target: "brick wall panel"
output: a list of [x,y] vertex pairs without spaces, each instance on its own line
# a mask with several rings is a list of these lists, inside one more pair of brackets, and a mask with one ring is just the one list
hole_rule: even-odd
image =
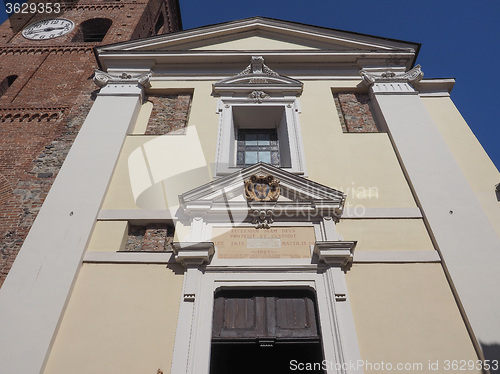
[[362,133],[379,132],[371,111],[370,104],[370,99],[368,94],[356,93],[350,92],[352,93],[338,93],[334,94],[334,100],[339,115],[339,119],[342,126],[343,132],[355,132]]
[[192,94],[179,94],[175,95],[152,95],[148,96],[147,100],[153,103],[153,107],[146,131],[146,135],[180,134],[184,134],[188,121],[191,102],[192,98]]

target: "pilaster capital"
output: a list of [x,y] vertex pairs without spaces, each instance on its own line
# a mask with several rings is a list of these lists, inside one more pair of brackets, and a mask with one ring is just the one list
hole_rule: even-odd
[[415,83],[420,81],[423,77],[423,73],[420,65],[416,65],[414,68],[406,72],[395,72],[391,70],[381,71],[377,71],[369,69],[363,69],[360,71],[364,84],[368,86],[371,86],[376,83]]
[[150,79],[152,76],[152,72],[145,74],[131,74],[124,72],[118,75],[105,72],[96,69],[95,71],[93,80],[96,85],[102,88],[110,84],[117,84],[127,85],[136,84],[145,88],[150,88]]
[[191,267],[198,267],[205,264],[208,264],[212,255],[214,254],[215,250],[213,242],[174,242],[173,245],[173,251],[175,256],[175,260],[186,268]]
[[102,96],[134,96],[138,95],[142,97],[145,88],[150,88],[150,79],[152,76],[152,72],[144,74],[131,74],[124,72],[120,74],[112,74],[105,72],[96,69],[93,80],[95,84],[101,88],[99,95]]
[[330,266],[335,266],[344,269],[349,268],[353,261],[353,253],[357,243],[356,241],[316,241],[314,248],[314,253],[318,258],[322,262]]

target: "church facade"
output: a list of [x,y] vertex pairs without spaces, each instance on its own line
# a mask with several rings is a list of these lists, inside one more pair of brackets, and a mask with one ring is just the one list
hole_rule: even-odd
[[11,372],[74,373],[188,373],[205,374],[269,372],[362,373],[391,372],[452,372],[465,364],[469,373],[498,370],[500,335],[500,305],[492,293],[500,284],[495,267],[500,261],[500,207],[495,187],[500,175],[449,98],[454,79],[423,79],[422,68],[415,63],[420,44],[264,18],[258,17],[97,47],[98,68],[93,79],[99,92],[0,293],[1,360]]

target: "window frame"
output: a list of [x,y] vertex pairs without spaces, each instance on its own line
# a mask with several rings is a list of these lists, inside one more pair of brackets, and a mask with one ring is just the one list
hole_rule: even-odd
[[[258,128],[254,129],[242,128],[238,128],[237,136],[236,159],[236,167],[245,167],[253,165],[260,162],[260,153],[269,153],[269,160],[268,164],[278,167],[281,165],[279,143],[278,136],[276,128]],[[257,152],[257,161],[253,163],[247,163],[247,152]],[[256,135],[257,139],[255,140],[256,144],[249,144],[250,140],[246,139],[246,137],[252,134]],[[266,134],[267,134],[270,140],[263,140],[269,144],[259,144],[260,140],[259,137]],[[240,152],[243,154],[242,161],[240,163]]]
[[[299,99],[295,96],[276,96],[270,97],[264,102],[258,103],[253,101],[247,97],[223,97],[218,100],[219,127],[218,132],[215,165],[215,175],[220,176],[227,175],[243,168],[237,165],[237,125],[234,120],[233,107],[254,107],[256,108],[268,106],[277,107],[283,107],[285,119],[284,123],[286,128],[278,131],[278,139],[280,150],[280,160],[283,152],[289,152],[289,165],[279,167],[298,175],[307,176],[301,131],[298,115],[300,111]],[[287,139],[283,139],[283,134],[287,134]]]

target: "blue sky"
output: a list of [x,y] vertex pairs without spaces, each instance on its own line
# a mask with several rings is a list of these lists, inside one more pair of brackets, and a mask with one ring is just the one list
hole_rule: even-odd
[[[423,0],[419,2],[404,0],[351,1],[317,0],[300,1],[296,0],[255,0],[251,1],[221,0],[202,1],[198,0],[180,0],[184,30],[187,29],[254,16],[263,16],[344,30],[421,43],[422,47],[417,61],[422,67],[426,78],[456,78],[456,83],[452,95],[452,99],[495,164],[500,170],[500,117],[497,111],[498,103],[494,72],[500,57],[500,2],[493,0],[464,1],[440,0]],[[6,19],[2,14],[0,21]]]

